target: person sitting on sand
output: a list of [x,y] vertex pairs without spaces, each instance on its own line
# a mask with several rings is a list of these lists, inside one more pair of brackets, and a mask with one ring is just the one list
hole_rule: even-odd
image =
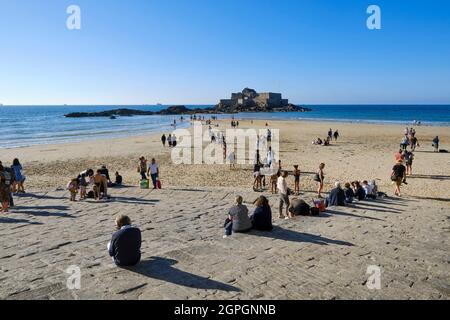
[[290,218],[292,218],[295,216],[306,216],[310,215],[310,212],[311,208],[304,200],[296,198],[292,198],[290,202],[289,209]]
[[346,205],[345,200],[345,193],[341,186],[340,182],[336,182],[335,184],[335,188],[330,192],[329,196],[326,200],[325,205],[326,203],[326,207],[337,206],[344,206]]
[[[287,183],[286,179],[288,176],[288,172],[284,171],[283,171],[277,181],[277,188],[279,195],[279,218],[281,219],[286,217],[288,220],[289,216],[289,207],[290,203],[289,198],[289,192]],[[283,214],[283,207],[285,207],[285,209],[286,215]]]
[[300,193],[300,178],[301,172],[298,165],[294,165],[294,169],[293,173],[294,179],[294,191],[295,195],[299,195]]
[[3,166],[4,165],[0,164],[0,200],[1,208],[0,212],[7,213],[8,211],[9,203],[10,199],[9,201],[10,186],[7,185],[4,171],[5,171]]
[[15,178],[15,182],[13,188],[13,190],[19,193],[25,193],[24,187],[24,183],[26,179],[26,177],[22,175],[22,170],[23,170],[22,166],[17,158],[13,160],[13,164],[11,167],[14,172]]
[[115,220],[116,227],[118,231],[113,234],[112,238],[107,247],[110,256],[112,257],[115,264],[120,267],[128,267],[137,265],[140,261],[141,257],[141,246],[142,238],[140,229],[131,225],[131,220],[128,216],[120,215]]
[[123,182],[123,177],[118,173],[120,172],[116,172],[115,175],[115,184],[119,186],[121,186]]
[[318,137],[315,141],[314,140],[312,144],[315,145],[322,145],[323,143],[322,139],[321,139]]
[[147,180],[147,175],[146,177],[147,169],[147,161],[143,155],[139,160],[138,171],[141,175],[141,179],[143,180]]
[[359,181],[354,181],[353,183],[352,181],[352,186],[354,194],[355,194],[355,198],[359,201],[361,201],[365,199],[366,194]]
[[253,213],[250,217],[251,222],[253,230],[264,231],[273,231],[272,218],[272,212],[267,198],[261,195],[254,203],[256,207]]
[[351,189],[351,184],[347,182],[345,185],[344,193],[345,195],[345,200],[346,204],[354,203],[353,202],[353,198],[354,200],[355,195],[352,188]]
[[67,189],[70,193],[70,201],[76,201],[76,196],[78,192],[79,186],[79,182],[78,178],[75,178],[68,182],[66,190]]
[[365,192],[365,198],[368,199],[376,199],[377,196],[375,192],[374,194],[374,186],[370,184],[369,183],[368,181],[364,180],[362,183],[362,187]]
[[95,200],[96,199],[98,201],[103,198],[107,198],[108,196],[107,190],[108,188],[108,183],[106,177],[102,174],[100,168],[94,176],[94,188],[93,186]]
[[403,182],[404,184],[406,177],[406,168],[403,164],[403,161],[399,160],[397,163],[393,168],[391,174],[391,179],[395,187],[395,195],[401,197],[401,192],[400,188]]
[[225,229],[225,234],[224,238],[230,236],[232,232],[239,233],[244,233],[250,231],[252,227],[251,221],[248,215],[248,208],[243,204],[243,200],[242,196],[237,196],[235,199],[235,205],[230,209],[228,213],[228,217],[226,220],[224,225]]

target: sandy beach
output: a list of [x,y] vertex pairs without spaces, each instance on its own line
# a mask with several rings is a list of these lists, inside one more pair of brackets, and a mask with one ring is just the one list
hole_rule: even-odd
[[[312,178],[321,162],[325,163],[325,192],[329,192],[336,181],[374,180],[389,197],[379,201],[359,203],[350,207],[330,210],[320,218],[304,217],[289,221],[277,220],[277,196],[267,192],[274,214],[275,231],[268,235],[258,233],[222,239],[223,231],[221,227],[236,194],[242,194],[249,209],[259,193],[252,192],[253,176],[252,165],[239,165],[233,170],[227,165],[172,165],[170,148],[163,148],[158,134],[125,138],[53,145],[46,145],[0,150],[0,160],[7,164],[17,157],[23,164],[28,194],[16,198],[16,206],[9,214],[0,214],[0,286],[0,298],[110,299],[254,299],[450,299],[450,263],[448,252],[450,245],[450,154],[434,153],[431,140],[436,136],[440,136],[442,149],[450,150],[450,127],[416,127],[420,148],[416,149],[413,176],[409,177],[401,198],[394,197],[389,177],[404,129],[402,125],[277,121],[269,121],[269,128],[281,129],[280,156],[284,169],[291,170],[296,163],[301,171],[301,197],[308,201],[315,195],[316,184]],[[128,214],[143,231],[143,263],[135,270],[122,270],[112,266],[105,247],[113,231],[114,216],[119,213]],[[71,203],[65,190],[66,183],[87,168],[96,168],[106,164],[112,176],[116,170],[123,176],[126,187],[111,190],[112,201],[97,203],[90,201]],[[138,189],[139,175],[136,171],[139,156],[155,157],[160,166],[163,191]],[[79,264],[85,278],[81,290],[71,291],[65,287],[66,267]],[[368,265],[380,265],[383,271],[382,290],[371,291],[366,286]],[[311,145],[317,137],[324,138],[329,128],[339,129],[341,137],[329,147]],[[241,121],[240,128],[265,128],[266,121]],[[229,129],[229,122],[221,121],[220,129]],[[293,189],[294,178],[290,176],[287,181]]]

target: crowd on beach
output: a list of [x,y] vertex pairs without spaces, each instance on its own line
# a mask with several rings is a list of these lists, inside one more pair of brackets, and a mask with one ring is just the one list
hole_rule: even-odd
[[[323,193],[326,176],[325,171],[326,163],[319,164],[313,178],[317,186],[317,197],[309,199],[301,199],[302,194],[299,182],[303,174],[299,164],[294,165],[290,171],[284,168],[279,156],[271,149],[272,133],[267,122],[266,134],[257,136],[253,170],[253,191],[260,193],[265,191],[267,176],[269,180],[270,192],[277,195],[278,219],[293,219],[298,216],[317,216],[328,208],[336,206],[348,206],[361,201],[372,201],[388,196],[379,190],[375,180],[371,179],[345,182],[336,181],[333,188],[325,199]],[[224,239],[235,233],[244,233],[253,230],[268,232],[273,230],[273,219],[271,206],[268,197],[260,194],[253,203],[254,208],[250,211],[244,203],[243,197],[238,195],[228,212],[223,226],[225,231]],[[141,233],[138,227],[133,226],[130,217],[120,214],[115,221],[117,230],[106,247],[115,264],[119,266],[134,266],[140,261]],[[106,166],[101,166],[98,170],[88,169],[69,181],[66,188],[70,192],[70,201],[76,201],[77,194],[81,200],[92,198],[98,201],[110,198],[108,189],[123,185],[123,177],[117,171],[113,182]],[[414,152],[420,145],[414,128],[406,128],[398,152],[394,154],[395,163],[390,174],[396,196],[401,196],[401,186],[407,183],[407,177],[413,174]],[[9,207],[14,206],[13,193],[25,193],[24,184],[26,177],[21,173],[23,169],[18,159],[15,159],[10,167],[0,163],[0,199],[2,212],[7,212]],[[148,161],[143,155],[138,161],[137,170],[140,176],[140,188],[148,188],[151,180],[154,189],[161,189],[160,170],[155,158]],[[227,154],[226,137],[221,131],[213,130],[211,118],[206,122],[211,142],[221,144],[224,149],[224,159]],[[328,145],[340,137],[339,131],[330,129],[325,139],[313,141],[315,145]],[[176,148],[178,138],[173,134],[162,134],[161,139],[162,147]],[[434,152],[439,152],[439,137],[433,139]],[[233,119],[230,124],[234,128],[239,127],[239,122]],[[289,176],[293,176],[293,189],[290,188],[288,180]],[[196,116],[191,116],[191,120],[206,120]],[[229,158],[230,166],[234,166],[234,158]],[[229,157],[235,157],[233,153]]]

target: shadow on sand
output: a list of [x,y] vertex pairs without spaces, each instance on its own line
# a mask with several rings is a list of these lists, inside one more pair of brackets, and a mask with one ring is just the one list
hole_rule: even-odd
[[352,243],[344,241],[332,239],[320,236],[307,233],[302,233],[279,227],[274,227],[273,232],[250,231],[248,234],[250,235],[281,240],[294,242],[309,243],[321,245],[328,245],[332,244],[346,246],[354,246]]
[[38,222],[32,222],[28,220],[24,219],[16,219],[12,218],[0,217],[0,223],[16,224],[23,223],[33,225],[42,225],[42,223]]
[[[13,212],[19,214],[24,214],[38,216],[47,217],[51,216],[65,218],[74,218],[76,217],[61,211],[66,211],[70,209],[66,206],[32,206],[28,207],[20,206],[16,206],[12,208]],[[51,210],[60,211],[58,212],[51,212],[47,210]]]
[[[377,218],[369,216],[364,216],[346,212],[338,211],[327,208],[326,213],[333,215],[338,215],[352,217],[356,218],[360,218],[378,221],[386,221],[383,219]],[[363,209],[365,208],[360,208],[354,207],[352,208],[359,209]],[[335,208],[337,207],[332,207]],[[366,209],[369,210],[371,209]]]
[[151,259],[142,261],[134,268],[125,268],[126,270],[146,276],[146,277],[168,282],[174,284],[191,288],[209,290],[217,290],[231,292],[241,292],[239,288],[200,276],[177,269],[172,267],[179,262],[172,259],[157,257],[152,257]]
[[149,200],[133,197],[122,197],[112,196],[110,201],[117,202],[128,204],[132,204],[149,205],[155,205],[160,200]]

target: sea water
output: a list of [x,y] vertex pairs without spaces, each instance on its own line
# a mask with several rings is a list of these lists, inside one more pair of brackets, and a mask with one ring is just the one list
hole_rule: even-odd
[[[173,129],[172,122],[177,119],[177,128],[185,128],[189,126],[189,116],[185,116],[186,121],[182,123],[179,116],[146,116],[118,117],[114,120],[107,117],[97,118],[64,118],[65,114],[73,112],[96,112],[120,108],[126,108],[153,111],[158,111],[168,106],[0,106],[0,148],[22,147],[32,145],[71,142],[103,138],[121,137],[161,132],[170,133]],[[313,121],[328,121],[408,125],[412,125],[414,121],[420,121],[422,125],[450,126],[450,105],[410,105],[307,105],[314,111],[302,113],[292,112],[268,113],[244,113],[232,115],[217,115],[219,119],[229,119],[233,117],[237,119],[255,119]],[[208,105],[187,105],[188,108],[201,108],[212,107]]]

